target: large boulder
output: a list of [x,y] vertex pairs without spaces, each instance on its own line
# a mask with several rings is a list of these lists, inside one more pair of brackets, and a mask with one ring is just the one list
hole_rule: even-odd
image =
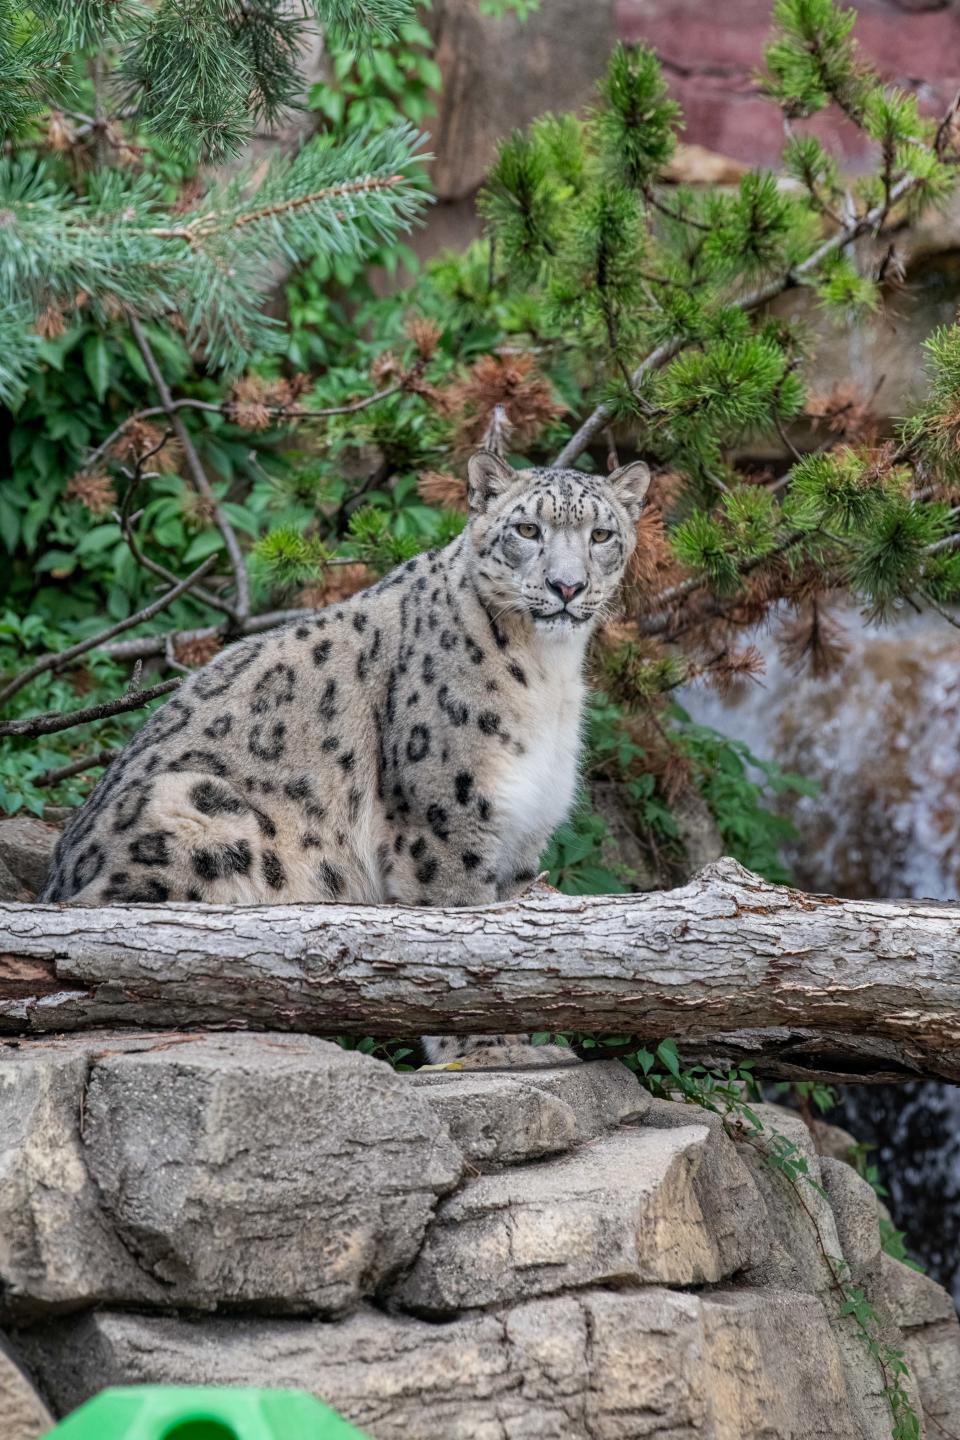
[[237,1035],[201,1038],[116,1036],[29,1044],[4,1051],[0,1069],[0,1304],[21,1314],[40,1307],[75,1307],[109,1300],[213,1309],[233,1305],[334,1314],[349,1309],[414,1260],[436,1200],[458,1182],[464,1160],[428,1101],[384,1064],[311,1037]]
[[414,1260],[438,1197],[453,1188],[461,1176],[462,1156],[428,1103],[386,1065],[307,1036],[243,1036],[198,1038],[185,1044],[104,1058],[95,1068],[89,1085],[85,1142],[88,1165],[116,1233],[172,1301],[207,1307],[242,1304],[341,1314]]
[[699,1295],[649,1288],[627,1293],[597,1290],[520,1304],[505,1312],[467,1314],[442,1326],[365,1310],[334,1326],[307,1321],[209,1319],[192,1321],[104,1312],[50,1326],[23,1339],[25,1349],[61,1411],[75,1407],[103,1384],[140,1383],[298,1386],[307,1388],[378,1440],[584,1440],[636,1440],[646,1436],[686,1440],[859,1440],[876,1432],[862,1430],[846,1389],[843,1366],[822,1303],[814,1297],[779,1291],[718,1290]]
[[596,1284],[637,1285],[656,1283],[679,1286],[717,1282],[756,1263],[765,1252],[763,1208],[755,1185],[738,1161],[730,1142],[704,1125],[690,1124],[671,1131],[628,1127],[548,1166],[481,1176],[469,1182],[440,1207],[413,1270],[397,1291],[398,1300],[413,1311],[434,1314],[454,1313],[464,1307],[496,1305]]

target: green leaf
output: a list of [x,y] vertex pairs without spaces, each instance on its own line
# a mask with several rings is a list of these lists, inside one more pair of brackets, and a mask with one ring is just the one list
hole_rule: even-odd
[[76,556],[81,557],[98,554],[116,544],[118,537],[118,527],[116,523],[106,523],[94,527],[82,537],[76,549]]
[[223,548],[223,541],[218,531],[206,531],[195,537],[183,556],[183,564],[188,565],[194,565],[208,556]]
[[12,554],[16,547],[20,536],[20,517],[18,512],[5,494],[0,489],[0,537],[7,551]]
[[83,367],[99,402],[103,402],[110,384],[112,365],[110,352],[106,340],[102,334],[97,333],[87,337],[83,345]]
[[675,1042],[670,1039],[666,1039],[657,1046],[656,1055],[667,1071],[677,1079],[680,1075],[680,1061]]

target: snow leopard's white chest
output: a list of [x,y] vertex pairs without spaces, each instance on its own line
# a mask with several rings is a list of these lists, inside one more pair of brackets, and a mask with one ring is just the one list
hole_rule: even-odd
[[494,811],[498,817],[497,838],[501,846],[501,878],[507,880],[517,870],[534,866],[556,828],[567,818],[575,799],[578,785],[582,719],[586,689],[583,677],[583,651],[556,647],[546,652],[532,679],[529,700],[530,721],[522,736],[524,754],[508,756],[498,776]]

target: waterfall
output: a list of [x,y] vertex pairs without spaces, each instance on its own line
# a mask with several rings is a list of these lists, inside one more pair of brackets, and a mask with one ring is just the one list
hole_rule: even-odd
[[960,898],[960,633],[935,614],[912,615],[882,627],[867,625],[855,611],[838,612],[849,652],[840,670],[824,681],[794,671],[778,655],[775,631],[759,639],[768,670],[759,682],[745,682],[727,699],[698,687],[685,690],[680,701],[696,720],[746,742],[755,755],[816,780],[821,788],[816,798],[785,796],[781,804],[800,832],[784,856],[798,884],[807,889],[855,897],[907,896],[954,900]]
[[[936,614],[906,615],[885,627],[869,625],[852,609],[838,613],[849,652],[839,671],[822,682],[796,673],[779,657],[774,631],[758,642],[768,668],[760,683],[747,683],[725,699],[701,688],[688,689],[680,699],[693,718],[747,743],[754,754],[819,782],[817,797],[783,796],[779,806],[797,827],[798,836],[784,855],[796,882],[805,889],[858,897],[922,897],[953,901],[960,899],[960,632]],[[839,1108],[828,1117],[876,1147],[872,1156],[890,1193],[888,1202],[895,1224],[906,1233],[909,1250],[960,1301],[960,1089],[942,1083],[920,1082],[899,1086],[845,1087]],[[958,964],[960,960],[960,915],[958,911]]]

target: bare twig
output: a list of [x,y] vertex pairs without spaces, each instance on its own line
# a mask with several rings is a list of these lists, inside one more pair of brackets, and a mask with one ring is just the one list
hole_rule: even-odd
[[33,782],[36,787],[51,787],[64,780],[91,770],[107,767],[122,752],[118,750],[102,750],[63,766],[42,772]]
[[954,628],[960,630],[960,621],[944,607],[926,593],[921,593],[921,600],[932,609],[944,620]]
[[190,674],[190,667],[184,665],[177,660],[175,650],[175,640],[172,633],[168,633],[165,638],[164,657],[168,668],[179,671],[183,674]]
[[[133,423],[163,415],[171,417],[174,412],[189,409],[210,413],[229,415],[230,401],[210,402],[189,398],[171,399],[170,407],[162,405],[144,408],[130,415],[108,435],[104,441],[92,451],[80,468],[84,472],[94,467]],[[357,413],[403,390],[403,382],[399,381],[380,391],[344,405],[324,408],[310,408],[274,405],[265,407],[271,415],[279,420],[292,419],[313,420]]]
[[36,736],[58,732],[83,724],[108,718],[144,706],[154,699],[179,687],[181,680],[177,678],[162,682],[146,689],[136,687],[114,700],[66,713],[48,712],[15,721],[0,723],[0,736]]
[[[133,531],[133,525],[136,517],[128,517],[125,506],[120,512],[114,512],[124,538],[136,563],[149,572],[175,585],[178,577],[164,566],[148,557],[140,548]],[[197,585],[193,587],[193,596],[211,607],[224,613],[234,622],[237,618],[232,606],[204,587]]]
[[789,437],[781,419],[779,416],[774,416],[774,424],[778,434],[782,442],[797,462],[801,462],[804,457]]
[[107,123],[103,100],[103,92],[105,77],[104,60],[102,54],[96,54],[88,61],[88,72],[92,87],[94,100],[94,116],[90,126],[94,140],[94,151],[96,162],[100,167],[106,164],[108,148],[107,133]]
[[[192,587],[214,565],[215,557],[210,556],[197,569],[150,605],[123,620],[59,653],[43,655],[30,667],[13,678],[0,692],[0,706],[8,700],[36,677],[47,672],[59,670],[81,655],[101,646],[115,636],[155,616]],[[0,731],[0,733],[18,733],[11,731]]]
[[236,532],[216,496],[200,460],[189,431],[181,419],[172,395],[141,324],[131,310],[128,315],[131,331],[162,405],[164,412],[168,415],[176,437],[182,447],[191,478],[197,490],[210,505],[215,523],[223,538],[233,573],[236,592],[236,616],[241,621],[250,614],[250,591],[247,570]]

